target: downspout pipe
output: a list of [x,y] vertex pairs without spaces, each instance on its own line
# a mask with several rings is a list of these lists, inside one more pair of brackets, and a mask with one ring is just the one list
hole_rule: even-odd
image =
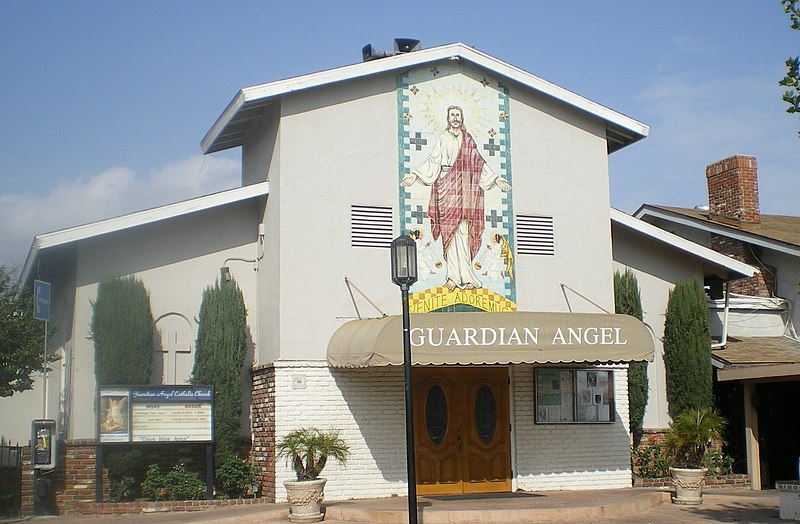
[[717,349],[722,348],[726,345],[727,341],[728,323],[730,303],[730,282],[725,282],[725,303],[723,317],[721,339],[719,343],[713,344],[711,345],[711,349]]

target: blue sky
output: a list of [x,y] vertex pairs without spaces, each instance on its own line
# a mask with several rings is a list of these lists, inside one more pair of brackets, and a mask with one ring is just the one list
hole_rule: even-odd
[[358,62],[363,44],[390,51],[394,37],[418,38],[425,48],[459,41],[652,126],[650,137],[610,156],[612,206],[631,213],[643,202],[691,207],[706,202],[705,165],[734,154],[755,154],[759,162],[761,212],[798,215],[800,119],[787,114],[777,82],[784,76],[784,60],[800,53],[800,32],[791,31],[779,0],[759,0],[644,2],[639,0],[550,2],[536,0],[496,2],[379,2],[331,1],[303,2],[113,1],[41,2],[6,0],[0,6],[0,265],[21,266],[35,235],[237,186],[239,180],[240,150],[201,156],[198,143],[240,88]]

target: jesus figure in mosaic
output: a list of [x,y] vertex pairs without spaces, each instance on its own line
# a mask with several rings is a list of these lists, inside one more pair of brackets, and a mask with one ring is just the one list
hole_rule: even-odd
[[510,184],[492,171],[480,154],[473,138],[466,130],[462,108],[450,105],[447,110],[447,126],[434,145],[425,161],[401,180],[402,186],[409,186],[418,181],[431,187],[428,215],[431,221],[431,230],[434,240],[442,239],[443,255],[446,262],[446,287],[451,291],[455,289],[477,289],[483,286],[476,273],[472,262],[481,247],[484,224],[484,192],[496,187],[505,192],[512,190]]

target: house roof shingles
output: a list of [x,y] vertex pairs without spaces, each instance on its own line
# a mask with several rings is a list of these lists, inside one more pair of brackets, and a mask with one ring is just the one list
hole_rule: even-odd
[[761,223],[749,223],[732,220],[717,216],[712,219],[710,213],[704,210],[654,205],[650,205],[649,207],[666,211],[700,221],[707,222],[765,238],[765,239],[782,242],[800,247],[800,217],[795,216],[760,214]]
[[787,337],[744,337],[740,339],[729,339],[724,349],[712,350],[712,358],[721,366],[717,371],[717,375],[720,381],[751,379],[757,379],[794,376],[800,374],[800,341]]

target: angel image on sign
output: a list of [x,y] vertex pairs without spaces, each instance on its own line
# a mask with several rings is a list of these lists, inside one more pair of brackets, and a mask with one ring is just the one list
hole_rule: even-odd
[[101,432],[106,433],[123,432],[127,431],[127,422],[128,418],[127,411],[127,397],[123,396],[119,397],[102,397],[103,420],[100,425]]

